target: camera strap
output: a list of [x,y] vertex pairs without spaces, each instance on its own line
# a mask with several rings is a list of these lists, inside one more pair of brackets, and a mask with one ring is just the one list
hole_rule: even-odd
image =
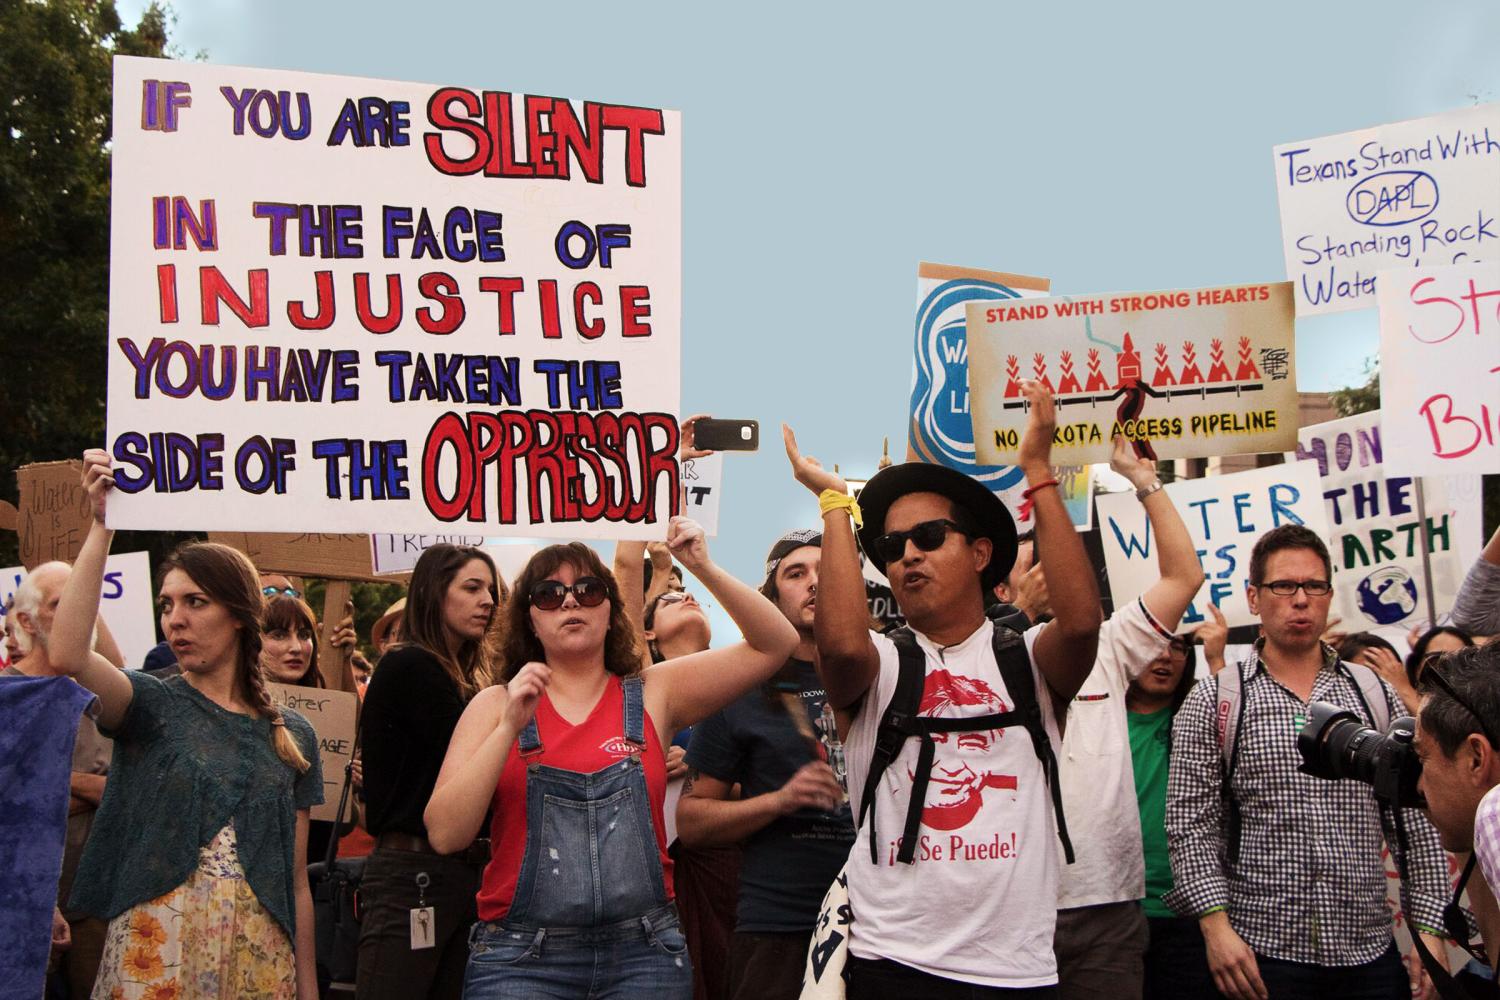
[[[1437,959],[1428,948],[1420,931],[1408,920],[1413,945],[1439,996],[1446,1000],[1475,1000],[1472,996]],[[1396,861],[1403,886],[1408,882],[1408,843],[1402,809],[1392,806],[1392,811],[1399,849]],[[1474,859],[1472,854],[1470,860],[1459,880],[1453,898],[1445,912],[1445,919],[1449,910],[1458,907],[1458,900],[1472,871]],[[1456,938],[1465,951],[1473,954],[1466,939],[1468,935],[1465,926],[1465,934]]]

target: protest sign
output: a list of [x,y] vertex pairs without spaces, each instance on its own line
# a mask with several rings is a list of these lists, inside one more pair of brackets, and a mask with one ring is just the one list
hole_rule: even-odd
[[681,474],[683,499],[681,513],[697,521],[703,528],[706,535],[711,537],[717,534],[720,505],[722,496],[723,454],[718,451],[708,455],[682,462]]
[[[1315,461],[1321,476],[1329,533],[1326,538],[1333,563],[1335,588],[1330,615],[1341,618],[1346,632],[1389,625],[1404,630],[1429,619],[1416,495],[1417,479],[1385,474],[1379,412],[1372,412],[1301,428],[1296,452],[1287,458]],[[1465,568],[1456,553],[1457,522],[1440,478],[1425,481],[1424,496],[1434,603],[1438,616],[1450,611]]]
[[[100,613],[122,654],[126,667],[140,667],[147,653],[158,643],[155,621],[155,596],[148,554],[144,552],[112,554],[107,558],[101,595]],[[0,569],[0,603],[9,604],[29,569],[23,566]]]
[[[1270,529],[1286,523],[1305,525],[1324,538],[1328,536],[1319,469],[1315,462],[1301,461],[1227,475],[1180,481],[1165,486],[1165,492],[1178,509],[1195,544],[1207,579],[1182,619],[1184,628],[1205,620],[1209,602],[1218,606],[1232,627],[1259,623],[1249,610],[1246,595],[1251,551],[1257,539]],[[1097,514],[1112,598],[1116,609],[1139,596],[1160,579],[1155,539],[1143,506],[1131,492],[1097,496]]]
[[[291,708],[304,716],[317,733],[323,782],[324,802],[310,810],[310,818],[314,820],[333,821],[336,817],[346,766],[353,755],[359,697],[351,692],[267,682],[266,687],[274,703],[283,708]],[[346,808],[345,822],[352,818],[352,808]]]
[[376,575],[372,563],[371,543],[368,535],[347,533],[335,534],[258,533],[213,531],[208,533],[209,540],[235,548],[247,555],[259,571],[334,580],[364,580],[383,583],[389,581]]
[[390,575],[410,573],[423,552],[435,545],[442,544],[476,547],[485,544],[485,535],[419,534],[374,534],[369,537],[372,567],[376,575]]
[[1091,465],[1059,466],[1055,468],[1056,477],[1059,481],[1058,490],[1071,521],[1079,532],[1087,532],[1093,528],[1093,495],[1096,469]]
[[674,111],[504,92],[123,57],[115,59],[107,440],[117,473],[109,520],[116,527],[252,531],[451,532],[556,537],[660,537],[678,501],[681,119]]
[[974,438],[979,461],[994,464],[1016,460],[1028,413],[1020,383],[1031,378],[1042,382],[1056,394],[1057,417],[1052,460],[1064,464],[1108,461],[1114,433],[1126,435],[1143,457],[1166,459],[1290,450],[1294,446],[1299,407],[1293,359],[1293,316],[1289,283],[1199,289],[1051,298],[1014,303],[968,303],[969,368]]
[[69,460],[25,465],[16,470],[20,502],[17,525],[21,561],[27,569],[52,560],[74,561],[88,532],[93,515],[87,494],[81,484],[81,462]]
[[1294,283],[1297,315],[1311,315],[1374,307],[1378,270],[1488,259],[1500,234],[1500,183],[1500,104],[1488,104],[1428,117],[1276,146],[1273,153],[1287,276]]
[[1380,314],[1382,431],[1388,469],[1404,475],[1442,475],[1456,473],[1491,473],[1500,471],[1500,321],[1494,300],[1500,297],[1500,264],[1467,264],[1386,272],[1378,291]]
[[972,421],[969,407],[968,342],[965,307],[968,302],[996,302],[1047,295],[1050,279],[921,262],[918,271],[918,296],[914,340],[914,360],[906,458],[948,466],[971,476],[998,494],[1018,520],[1025,483],[1020,470],[1010,465],[983,465],[976,461]]

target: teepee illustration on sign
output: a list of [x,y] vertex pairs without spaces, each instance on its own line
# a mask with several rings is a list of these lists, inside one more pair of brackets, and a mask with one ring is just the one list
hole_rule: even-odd
[[[1233,373],[1225,356],[1225,345],[1219,337],[1209,340],[1207,375],[1202,372],[1197,344],[1184,340],[1176,357],[1164,342],[1155,343],[1152,357],[1145,363],[1128,330],[1118,351],[1114,352],[1113,381],[1106,372],[1107,360],[1095,346],[1088,349],[1086,371],[1082,386],[1075,370],[1075,358],[1071,350],[1061,350],[1058,356],[1060,377],[1055,390],[1058,396],[1081,394],[1110,394],[1112,390],[1130,389],[1148,381],[1151,389],[1243,383],[1260,383],[1262,375],[1253,358],[1252,342],[1248,336],[1239,337]],[[1005,398],[1020,398],[1021,364],[1016,355],[1007,355]],[[1053,387],[1048,371],[1049,359],[1044,351],[1032,355],[1029,377]],[[1145,375],[1148,365],[1151,371],[1149,379]]]

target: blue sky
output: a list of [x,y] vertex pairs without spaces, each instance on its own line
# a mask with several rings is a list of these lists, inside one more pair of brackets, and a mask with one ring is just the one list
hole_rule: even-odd
[[[1284,279],[1271,153],[1272,145],[1500,99],[1500,67],[1490,51],[1500,32],[1500,5],[1473,3],[1035,4],[606,3],[426,3],[179,0],[174,42],[215,62],[524,91],[679,109],[684,113],[684,409],[761,421],[762,452],[729,459],[717,561],[755,582],[765,550],[782,531],[816,522],[816,505],[788,476],[775,427],[785,419],[797,429],[805,450],[858,476],[871,472],[887,435],[894,454],[903,451],[917,261],[928,260],[1049,276],[1058,294],[1172,288]],[[1300,321],[1297,344],[1300,388],[1314,392],[1355,382],[1378,345],[1375,312]],[[127,0],[120,11],[132,19],[143,4]]]

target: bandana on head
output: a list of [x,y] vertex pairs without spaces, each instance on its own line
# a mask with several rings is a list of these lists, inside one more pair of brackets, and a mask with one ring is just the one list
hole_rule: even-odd
[[769,581],[781,560],[796,549],[807,546],[821,547],[822,534],[818,530],[800,529],[787,533],[774,543],[767,557],[765,569],[765,577]]

